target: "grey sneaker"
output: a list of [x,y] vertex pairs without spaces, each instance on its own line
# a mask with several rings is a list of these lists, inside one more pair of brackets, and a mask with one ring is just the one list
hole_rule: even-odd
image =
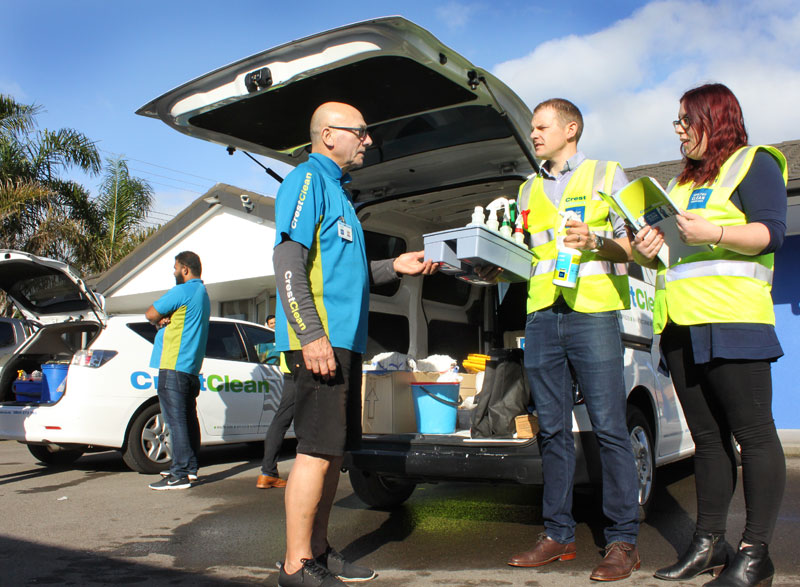
[[149,488],[156,490],[170,490],[187,489],[191,487],[191,483],[187,477],[176,477],[171,475],[166,477],[162,477],[159,481],[150,484]]
[[280,564],[280,570],[278,582],[278,587],[333,587],[345,585],[344,583],[331,573],[328,569],[321,565],[314,559],[302,559],[303,567],[293,574],[287,574],[283,568],[283,564]]
[[[195,473],[191,473],[187,474],[187,476],[188,480],[193,482],[198,480],[198,475]],[[164,470],[159,473],[162,477],[167,477],[171,475],[171,471],[169,470]]]
[[344,582],[364,582],[369,581],[377,576],[376,572],[372,569],[354,564],[348,561],[337,551],[329,545],[326,552],[317,557],[316,561],[327,568],[331,572]]

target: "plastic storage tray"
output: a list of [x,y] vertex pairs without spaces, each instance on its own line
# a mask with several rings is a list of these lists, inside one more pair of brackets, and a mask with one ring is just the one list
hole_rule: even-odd
[[474,266],[491,265],[503,268],[502,278],[506,281],[517,282],[529,281],[533,256],[529,249],[514,242],[483,226],[468,226],[423,235],[424,242],[425,258],[440,263],[440,271],[452,274],[462,279],[475,283],[483,283],[474,271]]
[[40,402],[41,400],[42,381],[15,381],[13,384],[13,390],[16,397],[16,401],[27,402]]

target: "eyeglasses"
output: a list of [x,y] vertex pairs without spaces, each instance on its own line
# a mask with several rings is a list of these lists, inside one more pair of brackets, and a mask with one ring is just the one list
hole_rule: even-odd
[[679,127],[683,129],[688,131],[691,125],[690,119],[689,119],[688,115],[685,115],[679,119],[672,122],[674,129],[677,131]]
[[330,128],[340,130],[346,130],[352,132],[360,140],[358,141],[363,141],[369,134],[368,130],[366,126],[354,127],[332,126],[327,127]]

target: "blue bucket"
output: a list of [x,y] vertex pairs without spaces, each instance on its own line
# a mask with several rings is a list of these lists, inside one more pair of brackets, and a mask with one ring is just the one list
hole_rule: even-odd
[[69,367],[68,364],[49,363],[41,365],[41,369],[43,376],[43,380],[41,402],[46,403],[50,403],[58,401],[63,394],[63,388],[59,389],[66,378]]
[[424,434],[451,434],[455,432],[457,416],[457,408],[459,404],[459,383],[423,383],[411,383],[418,432]]

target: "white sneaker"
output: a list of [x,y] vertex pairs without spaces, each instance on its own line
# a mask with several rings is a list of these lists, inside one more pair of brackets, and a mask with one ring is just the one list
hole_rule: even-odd
[[[187,476],[189,480],[193,482],[198,480],[198,475],[195,473],[189,473]],[[172,473],[168,470],[164,470],[159,473],[163,477],[169,477]]]

